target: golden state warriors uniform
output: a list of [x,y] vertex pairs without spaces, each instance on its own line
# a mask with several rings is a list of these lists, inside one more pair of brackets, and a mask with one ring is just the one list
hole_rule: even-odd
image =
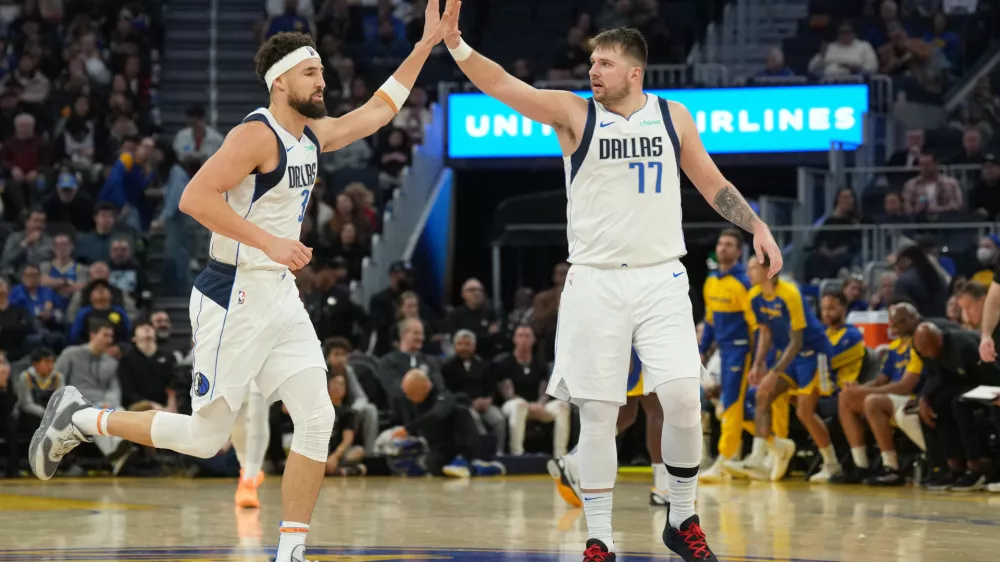
[[858,328],[852,325],[845,325],[837,329],[827,328],[826,335],[831,347],[830,367],[835,377],[837,384],[842,388],[846,385],[857,381],[863,365],[866,354],[866,348],[863,340],[863,336]]
[[700,353],[706,354],[713,343],[717,345],[721,361],[721,373],[720,398],[723,407],[719,447],[719,453],[727,458],[733,458],[741,447],[747,385],[746,375],[752,359],[751,335],[756,331],[756,319],[749,307],[749,293],[751,285],[744,266],[738,263],[727,271],[717,270],[710,272],[703,289],[706,312],[703,333],[699,347]]
[[881,374],[888,378],[890,382],[897,382],[901,380],[907,375],[917,376],[921,377],[910,395],[902,395],[888,394],[897,410],[916,397],[919,392],[924,381],[922,376],[923,366],[922,358],[916,353],[912,352],[911,338],[897,338],[890,343],[888,352],[882,365]]
[[700,362],[686,270],[679,260],[686,252],[681,222],[680,143],[672,122],[667,100],[647,94],[645,105],[628,118],[610,112],[600,103],[589,99],[586,125],[578,150],[564,158],[567,183],[567,233],[570,268],[562,291],[557,332],[555,366],[547,392],[559,399],[591,399],[625,403],[630,350],[633,346],[643,365],[643,392],[647,394],[663,383],[678,378],[699,378]]
[[759,326],[766,326],[770,331],[776,360],[788,345],[792,331],[803,330],[803,343],[798,355],[790,364],[786,373],[780,373],[800,394],[810,394],[817,389],[821,395],[831,395],[833,390],[829,367],[830,346],[822,325],[808,304],[796,283],[778,278],[775,282],[774,296],[770,299],[764,296],[760,286],[753,287],[750,292],[751,308]]
[[642,364],[634,348],[631,350],[631,357],[629,373],[627,384],[627,397],[643,396]]
[[[312,367],[326,368],[319,340],[298,294],[294,277],[286,267],[271,260],[260,249],[249,247],[217,233],[212,233],[209,265],[195,280],[190,303],[190,313],[194,347],[192,406],[195,411],[222,396],[234,412],[240,408],[251,381],[255,382],[265,397],[270,397],[287,378]],[[296,138],[280,126],[267,109],[261,108],[248,115],[243,122],[257,121],[266,124],[274,134],[280,162],[275,170],[263,173],[255,172],[225,194],[226,202],[238,214],[273,235],[298,241],[305,213],[317,174],[318,155],[321,147],[316,136],[307,126],[301,138]]]

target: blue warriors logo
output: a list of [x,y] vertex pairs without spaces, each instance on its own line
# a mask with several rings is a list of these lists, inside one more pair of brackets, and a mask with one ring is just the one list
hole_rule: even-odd
[[196,395],[200,397],[205,395],[209,392],[210,386],[209,382],[206,376],[203,373],[199,372],[195,376],[193,382],[194,390]]

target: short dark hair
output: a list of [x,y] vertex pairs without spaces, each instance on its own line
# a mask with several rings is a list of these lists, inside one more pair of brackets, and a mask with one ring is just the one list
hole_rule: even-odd
[[620,49],[622,54],[633,57],[640,62],[642,67],[645,68],[647,64],[648,54],[648,48],[647,43],[643,35],[638,29],[623,27],[606,30],[598,34],[593,40],[593,46],[595,50],[599,48],[607,48]]
[[254,59],[257,75],[260,81],[264,82],[267,71],[275,64],[285,56],[301,47],[306,46],[317,49],[313,39],[309,34],[297,32],[282,32],[276,34],[263,43],[258,50]]
[[980,283],[975,281],[969,281],[958,294],[961,296],[966,295],[978,300],[986,297],[988,292],[987,287]]
[[739,247],[742,248],[744,243],[744,238],[741,230],[734,228],[726,228],[721,231],[719,236],[720,240],[723,237],[731,237],[735,239]]
[[195,104],[187,109],[186,113],[186,117],[200,119],[204,119],[206,115],[205,107],[199,104]]
[[842,291],[837,291],[829,290],[822,293],[822,298],[830,297],[836,299],[842,306],[847,307],[848,303],[846,296],[844,295]]
[[335,349],[339,349],[348,354],[352,353],[353,348],[350,342],[346,338],[340,337],[330,337],[323,344],[324,356],[329,355],[330,352]]
[[134,323],[132,331],[132,335],[135,336],[139,328],[146,326],[147,327],[153,328],[152,321],[148,318],[144,317]]
[[107,329],[114,331],[114,326],[108,321],[104,319],[100,318],[91,318],[88,322],[88,335],[92,335],[97,333],[106,328]]
[[34,364],[48,358],[55,358],[55,353],[51,349],[44,347],[34,349],[30,355],[30,362]]
[[95,217],[99,212],[108,211],[116,215],[118,214],[118,209],[113,203],[107,202],[98,203],[95,207],[94,213]]

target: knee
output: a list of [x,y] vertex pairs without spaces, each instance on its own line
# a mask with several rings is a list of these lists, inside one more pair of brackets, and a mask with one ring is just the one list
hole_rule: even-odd
[[592,400],[586,400],[580,404],[580,430],[581,440],[585,437],[593,439],[614,439],[619,405],[615,403]]
[[677,427],[683,428],[701,426],[700,380],[696,378],[685,378],[670,381],[658,386],[655,390],[661,406],[664,423]]
[[329,400],[321,400],[322,403],[307,411],[290,411],[294,426],[291,450],[305,457],[318,462],[325,462],[328,454],[329,442],[335,419],[335,411]]
[[502,412],[504,416],[511,417],[522,412],[526,413],[528,410],[528,403],[522,398],[518,397],[507,401],[502,405]]
[[551,415],[557,418],[562,418],[567,417],[570,413],[570,404],[560,400],[552,400],[545,404],[545,410]]
[[811,404],[803,404],[799,403],[796,408],[796,416],[801,422],[806,423],[814,417],[815,413],[815,406]]
[[863,409],[865,416],[870,419],[875,416],[881,416],[885,414],[884,409],[882,406],[882,401],[878,395],[868,395],[863,402]]
[[191,436],[191,447],[185,452],[195,457],[205,459],[211,458],[217,455],[226,444],[229,439],[230,435],[224,432],[216,432],[210,434]]

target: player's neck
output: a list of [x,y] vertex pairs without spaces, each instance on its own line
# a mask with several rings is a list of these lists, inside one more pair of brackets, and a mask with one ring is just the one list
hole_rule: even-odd
[[618,103],[611,105],[605,105],[605,108],[609,111],[627,119],[644,107],[647,100],[646,95],[640,90],[627,96]]
[[733,261],[734,262],[727,263],[719,262],[719,267],[718,269],[720,274],[726,274],[735,267],[737,262]]
[[277,123],[286,131],[297,139],[301,137],[308,122],[307,118],[287,104],[277,104],[271,103],[268,109]]
[[763,296],[769,299],[773,298],[776,293],[777,280],[772,281],[765,281],[761,286]]
[[834,332],[836,332],[840,330],[844,327],[844,322],[838,322],[836,323],[832,323],[828,325],[828,329]]
[[532,352],[530,348],[525,349],[519,348],[515,348],[513,352],[514,357],[518,362],[523,364],[531,362],[533,358],[532,356]]

